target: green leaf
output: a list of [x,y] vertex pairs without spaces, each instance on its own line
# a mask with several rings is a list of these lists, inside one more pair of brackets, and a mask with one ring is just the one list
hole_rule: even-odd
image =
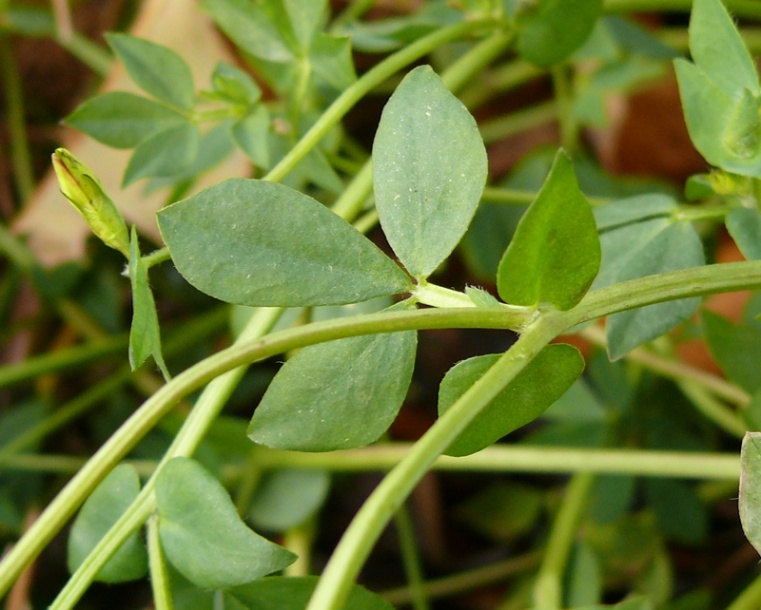
[[759,99],[748,90],[744,89],[728,118],[728,122],[723,135],[723,142],[724,148],[734,155],[741,159],[749,159],[757,155],[761,141],[761,122],[759,118]]
[[755,95],[761,94],[755,64],[730,16],[720,0],[694,0],[689,27],[689,41],[691,54],[694,61],[715,84],[733,97],[739,95],[745,88]]
[[69,125],[87,134],[98,141],[114,148],[122,149],[133,148],[145,139],[161,131],[187,123],[187,118],[178,112],[151,100],[131,93],[117,91],[105,93],[92,98],[80,105],[64,122]]
[[[651,239],[644,242],[622,262],[615,276],[617,283],[664,272],[700,266],[705,262],[702,243],[692,226],[687,222],[667,223],[664,229],[656,231]],[[608,318],[606,326],[609,357],[614,360],[620,358],[636,347],[660,336],[678,324],[689,318],[697,309],[700,303],[699,297],[660,303],[615,314]]]
[[758,326],[747,324],[736,325],[724,318],[707,310],[703,310],[701,314],[703,326],[707,343],[712,354],[727,377],[751,394],[761,389],[761,376],[759,372],[758,364],[761,360],[761,330]]
[[[302,577],[270,577],[257,580],[249,584],[231,589],[224,593],[225,608],[244,608],[248,610],[302,610],[306,607],[319,579],[316,575]],[[393,610],[393,606],[380,597],[370,592],[358,585],[353,585],[351,589],[347,600],[341,610]],[[240,605],[234,606],[227,605],[232,601]]]
[[519,483],[498,482],[483,489],[455,508],[455,515],[458,521],[464,523],[481,535],[496,541],[509,541],[531,532],[541,517],[544,501],[543,492],[534,487]]
[[267,473],[257,486],[248,515],[254,527],[275,532],[284,532],[303,523],[319,510],[326,498],[330,483],[329,472],[318,470],[303,470],[283,469]]
[[655,218],[669,218],[677,209],[677,202],[670,196],[658,193],[630,197],[618,200],[594,209],[594,215],[597,226],[600,232],[618,228],[625,225]]
[[179,272],[199,290],[224,301],[253,306],[310,306],[344,304],[407,291],[411,288],[408,278],[397,265],[350,225],[313,199],[285,186],[255,180],[231,179],[163,209],[158,215],[159,227]]
[[179,55],[169,48],[143,39],[120,33],[110,33],[105,35],[109,44],[123,64],[131,79],[147,93],[161,101],[184,110],[192,110],[195,99],[195,94],[192,74],[189,66]]
[[594,604],[601,600],[603,589],[603,575],[599,560],[595,553],[587,544],[577,543],[573,547],[569,560],[569,564],[566,570],[564,586],[566,607],[575,609],[583,604]]
[[249,0],[203,0],[202,5],[204,9],[210,13],[217,24],[228,37],[245,52],[262,59],[274,62],[281,63],[292,61],[295,57],[282,32],[272,20],[260,3],[254,3]]
[[[576,348],[563,344],[554,344],[546,347],[485,407],[444,453],[457,457],[472,454],[492,444],[504,436],[534,420],[569,389],[581,374],[584,367],[584,360]],[[438,406],[439,415],[443,415],[502,355],[497,354],[474,357],[461,362],[448,371],[440,386]]]
[[739,510],[742,527],[747,539],[761,555],[761,432],[747,432],[744,437],[741,450],[741,467],[739,491]]
[[325,15],[327,6],[327,0],[311,0],[309,3],[302,0],[281,0],[285,11],[289,19],[292,32],[302,51],[306,51],[311,46],[314,35],[319,35],[318,31],[321,25]]
[[261,99],[262,93],[260,88],[254,80],[246,71],[225,62],[220,61],[216,66],[210,80],[215,91],[236,102],[248,105],[253,105]]
[[578,303],[591,285],[600,267],[600,244],[591,207],[579,188],[571,162],[563,150],[557,153],[550,173],[534,201],[521,220],[499,266],[497,278],[498,291],[503,300],[514,305],[535,306],[547,302],[561,310],[568,310]]
[[380,223],[393,250],[413,277],[420,279],[427,278],[452,251],[466,231],[480,200],[487,174],[487,160],[485,148],[474,119],[460,101],[451,94],[429,66],[421,66],[411,71],[397,88],[384,109],[375,138],[373,149],[374,187]]
[[198,129],[190,123],[185,123],[159,132],[142,141],[135,150],[124,173],[123,183],[125,187],[139,179],[149,177],[170,177],[181,173],[191,165],[198,155],[200,147],[200,135]]
[[726,218],[726,225],[727,229],[745,258],[749,260],[761,260],[761,213],[758,209],[740,208],[736,208],[729,213]]
[[246,583],[284,568],[296,559],[293,554],[263,538],[248,528],[241,520],[227,492],[217,480],[194,460],[178,457],[167,462],[158,473],[156,484],[156,500],[159,518],[159,533],[162,546],[168,559],[187,579],[202,588],[225,588]]
[[658,525],[663,535],[681,544],[696,546],[704,542],[708,531],[708,514],[703,503],[694,487],[683,481],[653,478],[645,480],[645,488],[650,506],[655,513]]
[[614,605],[598,605],[578,607],[573,610],[655,610],[655,608],[651,601],[645,597],[637,596],[625,600]]
[[129,340],[129,359],[132,370],[138,369],[151,355],[161,371],[165,379],[169,380],[170,376],[163,358],[161,346],[160,330],[155,303],[148,279],[148,271],[141,257],[136,229],[133,227],[131,232],[129,270],[133,301],[133,315]]
[[232,124],[231,129],[232,138],[236,144],[254,164],[262,168],[270,168],[270,160],[268,139],[269,137],[271,120],[268,108],[264,105],[257,105],[255,109],[246,116]]
[[602,0],[575,0],[572,11],[568,11],[568,3],[564,0],[538,0],[524,4],[515,17],[518,31],[518,51],[521,57],[541,67],[548,67],[563,60],[583,44],[592,31],[596,22],[602,11]]
[[343,91],[352,85],[356,80],[351,51],[351,40],[347,38],[339,38],[319,31],[315,36],[310,49],[309,56],[315,74],[323,81],[337,91]]
[[[72,573],[79,567],[102,538],[123,514],[140,492],[140,484],[137,472],[132,465],[120,464],[101,482],[82,507],[70,531],[68,543],[68,567]],[[139,532],[134,532],[99,571],[95,580],[110,583],[118,583],[141,579],[147,572],[147,553]]]
[[416,356],[417,334],[412,331],[371,335],[337,340],[304,348],[284,365],[269,386],[250,423],[248,434],[254,442],[273,448],[306,451],[327,451],[364,446],[375,441],[385,432],[396,417],[408,390]]

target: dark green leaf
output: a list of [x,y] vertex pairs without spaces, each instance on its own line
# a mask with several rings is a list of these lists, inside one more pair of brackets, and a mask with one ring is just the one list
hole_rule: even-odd
[[562,310],[570,309],[579,302],[593,282],[600,265],[600,244],[594,219],[590,205],[579,189],[571,161],[561,149],[557,154],[548,178],[534,201],[521,220],[499,266],[497,284],[500,296],[507,302],[516,305],[535,306],[547,302]]
[[294,54],[288,43],[261,3],[254,3],[249,0],[203,0],[202,7],[211,14],[214,20],[222,30],[238,46],[244,51],[262,59],[274,62],[288,62],[294,59]]
[[163,130],[187,123],[187,118],[178,112],[149,99],[128,92],[108,92],[92,98],[83,103],[66,119],[66,123],[105,144],[114,148],[133,148],[145,139]]
[[761,432],[747,432],[743,440],[741,451],[741,467],[739,493],[739,511],[743,530],[747,538],[757,551],[761,554]]
[[192,74],[189,66],[179,55],[169,48],[143,39],[120,33],[111,33],[106,35],[107,41],[123,64],[131,79],[147,93],[161,101],[184,110],[192,110],[195,99],[195,94]]
[[726,225],[727,229],[745,258],[749,260],[761,260],[761,213],[758,209],[742,208],[738,208],[731,211],[726,218]]
[[254,306],[310,306],[352,303],[377,296],[397,294],[411,289],[409,279],[397,265],[350,225],[313,199],[285,186],[255,180],[233,179],[214,186],[163,210],[158,215],[159,227],[179,272],[199,290],[225,301]]
[[266,540],[248,528],[241,520],[227,492],[217,480],[196,462],[190,459],[178,457],[167,462],[159,472],[156,483],[156,500],[159,517],[159,533],[162,546],[170,562],[190,581],[201,588],[225,588],[246,583],[282,569],[294,561],[295,557],[292,553]]
[[[444,453],[457,457],[472,454],[490,445],[507,434],[534,420],[569,389],[583,371],[584,361],[578,350],[572,346],[561,344],[553,344],[543,349],[476,417]],[[440,386],[438,408],[441,416],[502,356],[497,354],[476,357],[460,362],[447,372]]]
[[190,123],[185,123],[159,132],[141,142],[135,150],[126,168],[123,180],[124,187],[141,178],[152,177],[169,177],[180,174],[190,166],[197,157],[200,147],[200,135],[198,129]]
[[162,354],[159,324],[155,303],[148,280],[148,271],[141,257],[136,230],[133,226],[131,234],[129,270],[133,299],[133,316],[130,330],[129,349],[129,361],[133,370],[140,367],[151,355],[161,371],[165,379],[170,379]]
[[[624,281],[668,271],[700,266],[705,262],[702,243],[692,226],[687,223],[678,222],[669,224],[666,228],[658,232],[641,248],[627,259],[616,274],[616,281]],[[641,344],[656,338],[690,317],[700,305],[700,297],[660,303],[615,314],[608,318],[606,326],[608,341],[608,352],[611,359],[618,359]]]
[[602,0],[575,0],[572,11],[568,11],[568,3],[564,0],[537,0],[536,2],[524,3],[516,18],[518,30],[518,51],[523,58],[542,67],[547,67],[564,59],[583,44],[592,31],[596,22],[602,11]]
[[284,469],[267,473],[257,486],[248,515],[255,527],[275,532],[284,532],[303,523],[321,507],[326,497],[330,483],[330,476],[326,471],[316,470],[294,470]]
[[708,514],[703,503],[694,487],[683,481],[653,478],[645,481],[645,488],[650,506],[655,513],[659,527],[664,536],[672,539],[681,544],[696,546],[704,542],[708,531]]
[[761,360],[761,328],[754,325],[744,324],[736,325],[724,318],[705,309],[701,315],[707,343],[712,354],[728,378],[735,382],[748,392],[752,394],[761,389],[761,377],[758,364]]
[[[248,610],[303,610],[307,605],[318,582],[318,577],[314,576],[304,577],[270,577],[257,580],[247,585],[236,587],[225,592],[225,608],[242,608]],[[391,605],[380,597],[370,592],[358,585],[354,585],[351,590],[342,610],[394,610]],[[238,606],[228,606],[229,601],[234,601]]]
[[[132,465],[122,464],[116,467],[99,485],[84,504],[73,525],[69,536],[68,547],[68,567],[72,573],[78,568],[101,539],[123,514],[140,492],[140,484],[137,472]],[[142,578],[147,573],[147,553],[139,533],[132,534],[108,561],[98,573],[96,580],[111,583],[126,582]]]
[[485,183],[487,168],[486,152],[475,121],[461,102],[450,93],[429,66],[421,66],[410,72],[399,85],[384,109],[373,147],[374,185],[377,207],[382,227],[392,248],[412,276],[419,279],[427,278],[453,250],[466,230],[475,212]]
[[415,360],[417,336],[414,331],[372,335],[342,339],[304,348],[284,365],[273,380],[253,416],[248,433],[253,442],[274,448],[305,451],[327,451],[364,446],[377,440],[388,428],[395,418],[407,393]]
[[508,541],[530,532],[536,525],[541,515],[544,501],[543,494],[539,489],[518,483],[499,482],[486,488],[456,507],[455,512],[457,519],[484,536],[497,541]]

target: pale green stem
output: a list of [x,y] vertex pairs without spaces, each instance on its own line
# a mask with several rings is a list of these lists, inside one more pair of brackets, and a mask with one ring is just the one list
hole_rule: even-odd
[[411,63],[447,42],[458,39],[480,30],[495,22],[491,19],[477,21],[463,22],[438,30],[420,39],[382,61],[365,74],[339,96],[281,161],[268,173],[265,179],[277,182],[290,172],[341,119],[354,105],[380,83]]
[[[494,445],[472,455],[458,458],[439,456],[430,467],[434,470],[453,472],[570,474],[580,472],[590,472],[600,474],[690,479],[731,483],[736,485],[740,472],[739,456],[734,453],[707,453],[619,449],[571,449],[544,447],[539,448],[504,445]],[[360,449],[315,454],[256,448],[256,457],[262,470],[277,470],[285,468],[328,470],[332,472],[350,472],[389,471],[397,465],[409,454],[413,447],[411,443],[394,443],[390,445],[382,444]],[[3,470],[68,474],[75,473],[86,463],[86,459],[60,455],[21,454],[10,457],[3,465]],[[129,460],[142,476],[149,477],[159,465],[156,461]],[[241,466],[228,466],[223,469],[223,478],[227,480],[240,479]]]
[[485,144],[489,144],[559,119],[557,102],[553,101],[537,104],[531,107],[508,114],[497,118],[484,121],[478,125]]
[[568,151],[572,152],[576,150],[578,145],[578,123],[574,115],[573,108],[573,101],[574,91],[570,71],[573,67],[562,64],[552,67],[551,72],[555,95],[555,103],[557,104],[559,121],[561,134],[561,145]]
[[[689,12],[692,6],[692,0],[605,0],[604,11],[610,13],[653,12],[672,12],[676,11]],[[755,0],[724,0],[724,3],[729,11],[739,17],[747,17],[761,19],[761,5]]]
[[412,450],[383,480],[363,505],[346,531],[325,569],[306,610],[338,610],[343,607],[351,587],[368,555],[386,524],[432,464],[475,417],[541,350],[559,331],[550,319],[541,319],[534,323],[503,356],[446,411],[416,444]]
[[578,473],[572,478],[564,494],[560,510],[555,518],[534,589],[534,598],[536,610],[559,610],[564,607],[562,586],[566,567],[572,550],[578,527],[593,481],[593,475],[589,473]]
[[285,569],[284,574],[287,576],[306,576],[310,574],[310,561],[316,528],[315,523],[313,519],[309,519],[304,523],[300,524],[292,528],[284,534],[283,546],[296,555],[297,559]]
[[[423,590],[429,598],[449,597],[490,584],[503,581],[512,576],[526,572],[535,568],[539,563],[541,556],[537,551],[522,556],[513,558],[493,564],[422,583]],[[396,606],[412,603],[413,593],[409,587],[403,587],[382,592],[380,596]]]
[[408,508],[403,505],[394,517],[394,521],[398,535],[402,558],[412,599],[413,610],[429,610],[430,606],[424,585],[424,578],[413,524]]
[[171,587],[170,578],[164,556],[159,537],[159,532],[158,515],[153,515],[147,522],[147,546],[148,550],[151,587],[155,610],[174,610],[173,602],[171,594]]

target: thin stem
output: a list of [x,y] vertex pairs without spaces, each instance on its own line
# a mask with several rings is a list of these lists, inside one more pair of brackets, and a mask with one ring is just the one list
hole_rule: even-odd
[[18,191],[21,201],[25,201],[31,197],[34,191],[35,183],[25,122],[23,96],[21,81],[9,37],[0,34],[0,73],[4,86],[7,109],[7,119],[11,142],[11,157]]
[[442,454],[452,442],[473,419],[539,352],[558,332],[550,320],[539,320],[524,332],[515,344],[474,384],[446,411],[416,444],[410,452],[383,480],[363,505],[346,531],[325,569],[306,610],[336,610],[342,608],[352,584],[380,534],[388,521],[438,456]]
[[148,268],[167,261],[171,260],[171,254],[167,247],[163,247],[154,251],[147,255],[142,256],[143,264]]
[[479,126],[483,139],[486,144],[492,143],[556,120],[558,116],[558,107],[556,102],[552,100],[493,119],[482,122]]
[[563,602],[562,585],[566,567],[571,552],[578,527],[593,481],[593,476],[589,473],[575,474],[571,480],[564,495],[560,509],[554,521],[542,564],[537,579],[534,590],[535,603],[537,610],[559,610],[564,607]]
[[153,595],[155,610],[174,610],[173,602],[171,592],[170,578],[160,542],[159,535],[158,517],[155,515],[148,519],[147,526],[147,548],[148,548],[151,588]]
[[401,553],[411,595],[414,610],[429,610],[430,606],[424,585],[423,574],[413,524],[407,507],[403,505],[394,517],[394,521],[399,538]]
[[572,152],[577,149],[578,139],[578,129],[579,125],[574,116],[573,107],[573,97],[574,93],[569,71],[571,67],[561,64],[553,67],[551,70],[555,94],[555,101],[557,105],[561,135],[561,144],[567,150]]
[[[534,569],[539,563],[541,556],[537,551],[522,556],[509,559],[500,562],[422,583],[423,590],[429,598],[448,597],[494,583],[502,581],[510,577]],[[381,594],[388,602],[396,606],[408,604],[412,601],[413,593],[408,586],[382,592]]]
[[266,175],[263,179],[277,182],[291,171],[341,119],[351,107],[385,79],[431,51],[447,42],[467,36],[493,24],[495,20],[487,19],[476,21],[459,23],[433,32],[385,59],[365,74],[339,96],[281,161]]
[[[512,205],[527,205],[533,202],[537,195],[538,191],[529,191],[503,188],[501,187],[486,187],[483,192],[482,197],[482,201],[494,203],[502,203]],[[613,199],[598,197],[586,197],[589,202],[592,206],[600,206],[610,203]]]

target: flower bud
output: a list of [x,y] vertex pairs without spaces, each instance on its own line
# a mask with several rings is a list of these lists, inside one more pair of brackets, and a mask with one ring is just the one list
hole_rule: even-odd
[[88,168],[79,161],[66,149],[58,148],[51,157],[62,194],[79,210],[95,235],[110,247],[116,249],[129,258],[129,234],[123,217],[113,202],[105,193],[101,184]]

